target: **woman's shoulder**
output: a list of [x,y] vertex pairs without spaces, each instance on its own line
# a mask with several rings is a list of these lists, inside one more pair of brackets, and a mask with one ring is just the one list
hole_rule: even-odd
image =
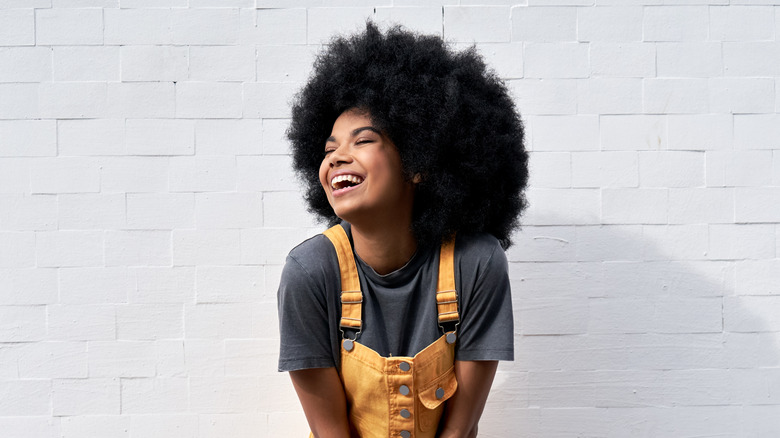
[[462,233],[457,235],[455,248],[456,252],[456,257],[459,253],[461,257],[466,257],[482,259],[492,257],[496,254],[505,254],[498,239],[494,236],[488,233],[482,232],[477,233]]
[[332,265],[332,261],[336,256],[335,249],[330,241],[325,235],[320,233],[313,236],[305,240],[290,250],[287,259],[287,264],[293,262],[308,270],[313,270]]

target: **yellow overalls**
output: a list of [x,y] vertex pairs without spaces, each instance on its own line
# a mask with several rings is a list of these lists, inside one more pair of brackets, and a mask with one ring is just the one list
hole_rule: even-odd
[[[455,289],[454,270],[454,240],[441,246],[436,298],[439,324],[444,334],[413,357],[383,357],[370,348],[355,341],[362,328],[362,294],[357,270],[350,242],[343,228],[337,224],[324,233],[332,242],[337,252],[341,279],[341,302],[342,316],[340,322],[342,334],[345,328],[358,332],[352,340],[345,334],[340,351],[340,373],[347,400],[351,436],[365,438],[411,437],[420,438],[435,438],[445,402],[456,392],[457,384],[454,369],[455,345],[456,338],[455,329],[459,321],[457,293]],[[447,331],[445,325],[452,330]]]

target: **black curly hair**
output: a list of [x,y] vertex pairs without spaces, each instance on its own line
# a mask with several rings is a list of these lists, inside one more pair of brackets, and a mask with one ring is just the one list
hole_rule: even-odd
[[320,184],[318,172],[323,156],[324,146],[336,119],[346,110],[357,109],[367,113],[375,125],[385,133],[398,149],[406,179],[419,174],[422,178],[415,188],[412,230],[419,246],[436,245],[455,233],[484,231],[494,235],[505,249],[511,245],[510,234],[519,224],[519,217],[526,205],[524,190],[528,177],[523,125],[504,84],[486,65],[474,47],[460,52],[454,51],[438,36],[420,35],[396,26],[383,33],[369,20],[365,32],[347,37],[337,36],[317,58],[309,81],[295,97],[292,107],[292,121],[287,133],[293,149],[293,166],[305,185],[305,198],[311,211],[331,224],[339,222]]

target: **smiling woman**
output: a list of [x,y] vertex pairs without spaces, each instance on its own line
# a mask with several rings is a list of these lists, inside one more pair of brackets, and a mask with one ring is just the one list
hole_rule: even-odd
[[416,35],[396,27],[383,33],[370,22],[364,34],[335,39],[316,61],[314,74],[295,101],[289,137],[292,142],[295,167],[307,186],[306,197],[312,211],[331,223],[331,228],[293,248],[287,259],[278,292],[281,341],[279,371],[289,371],[313,434],[317,437],[474,437],[499,360],[513,359],[512,305],[504,249],[525,205],[523,193],[527,178],[527,157],[523,146],[523,126],[504,85],[486,67],[474,49],[455,53],[438,37]]

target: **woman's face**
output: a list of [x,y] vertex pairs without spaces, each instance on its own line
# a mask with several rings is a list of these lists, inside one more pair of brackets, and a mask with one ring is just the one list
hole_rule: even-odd
[[390,139],[372,124],[369,114],[353,109],[341,114],[335,122],[330,136],[324,146],[325,155],[320,167],[319,174],[320,181],[330,204],[337,216],[353,224],[366,220],[373,221],[381,221],[402,215],[411,216],[414,192],[414,184],[404,179],[400,156],[397,149]]

